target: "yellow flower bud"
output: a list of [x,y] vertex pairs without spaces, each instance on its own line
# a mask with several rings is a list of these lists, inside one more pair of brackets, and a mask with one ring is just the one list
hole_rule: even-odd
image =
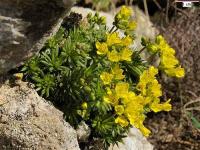
[[121,115],[124,113],[124,109],[123,105],[116,105],[115,108],[116,114]]
[[124,116],[120,116],[115,119],[115,123],[119,124],[123,127],[129,126],[128,125],[129,123],[128,122]]
[[108,56],[107,54],[109,60],[112,62],[119,62],[120,60],[120,54],[115,50],[110,51],[112,52],[108,52]]
[[86,102],[84,102],[83,104],[82,102],[81,108],[85,110],[86,110],[88,106]]
[[113,75],[107,72],[102,72],[100,76],[101,79],[105,85],[110,84],[113,78]]
[[108,50],[107,44],[105,43],[96,42],[97,54],[99,55],[103,55],[107,54]]

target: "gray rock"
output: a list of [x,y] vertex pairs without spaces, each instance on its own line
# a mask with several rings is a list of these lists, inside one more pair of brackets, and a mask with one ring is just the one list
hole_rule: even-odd
[[91,133],[91,130],[89,126],[83,121],[81,122],[80,123],[77,128],[76,130],[78,139],[78,141],[82,142],[86,142],[88,139]]
[[52,1],[44,0],[1,0],[0,3],[0,63],[0,75],[11,69],[15,67],[34,54],[40,50],[47,39],[58,30],[60,24],[72,5],[72,0],[50,0]]
[[49,103],[42,98],[38,96],[37,92],[27,86],[27,83],[23,82],[18,82],[17,86],[11,87],[7,84],[2,85],[0,88],[0,149],[20,149],[51,150],[79,150],[76,132],[68,123],[63,120],[63,114]]
[[141,133],[138,129],[134,128],[131,128],[129,131],[128,136],[125,138],[123,138],[123,142],[119,143],[117,144],[119,145],[114,144],[116,145],[111,145],[109,148],[109,150],[153,150],[153,147]]

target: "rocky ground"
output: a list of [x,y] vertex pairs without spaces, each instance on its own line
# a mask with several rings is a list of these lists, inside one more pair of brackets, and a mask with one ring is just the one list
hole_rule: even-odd
[[0,88],[0,149],[41,149],[74,150],[79,150],[76,132],[68,123],[64,121],[63,117],[63,113],[58,110],[48,102],[39,96],[35,90],[31,88],[29,84],[25,82],[19,81],[15,81],[11,84],[7,79]]

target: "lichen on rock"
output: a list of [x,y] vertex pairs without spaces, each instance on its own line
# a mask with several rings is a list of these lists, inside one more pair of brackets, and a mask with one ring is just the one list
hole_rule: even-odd
[[0,87],[0,149],[37,149],[45,150],[43,149],[70,150],[79,150],[76,132],[68,123],[63,120],[63,114],[49,103],[38,95],[36,91],[30,88],[26,82],[20,82],[16,84],[16,86],[12,87],[7,83]]
[[63,19],[67,14],[73,3],[73,0],[51,0],[53,1],[43,0],[37,1],[29,0],[23,1],[25,0],[0,0],[0,33],[1,31],[0,40],[0,66],[1,70],[0,71],[0,75],[19,65],[25,60],[29,58],[39,51],[43,46],[46,41],[49,37],[57,32]]

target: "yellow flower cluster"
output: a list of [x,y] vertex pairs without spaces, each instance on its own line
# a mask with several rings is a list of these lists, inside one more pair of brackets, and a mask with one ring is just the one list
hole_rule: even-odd
[[147,46],[147,49],[152,52],[155,53],[157,53],[157,51],[160,55],[160,62],[161,60],[159,67],[162,70],[168,75],[170,76],[179,78],[184,77],[185,73],[184,68],[181,67],[178,60],[175,56],[175,50],[168,45],[164,38],[160,35],[156,37],[155,44],[151,44]]
[[158,69],[152,66],[151,66],[148,70],[144,71],[142,75],[140,76],[140,80],[138,84],[137,85],[137,89],[141,92],[141,96],[145,97],[144,98],[144,102],[143,103],[144,105],[148,105],[151,110],[155,112],[164,111],[170,111],[171,109],[171,104],[169,104],[170,100],[170,99],[166,102],[162,104],[160,104],[160,100],[159,97],[162,96],[161,86],[156,79],[155,75],[158,73]]
[[122,6],[122,7],[118,13],[116,14],[115,19],[114,25],[115,25],[120,29],[128,31],[133,31],[136,27],[136,22],[132,20],[131,19],[132,14],[132,10],[131,8],[126,6]]
[[[160,102],[159,98],[162,94],[160,85],[156,79],[155,76],[158,72],[157,68],[151,67],[147,70],[141,75],[140,80],[137,86],[139,93],[137,96],[132,90],[131,92],[129,83],[122,81],[123,78],[124,80],[123,70],[118,67],[120,66],[115,66],[113,70],[112,68],[112,73],[107,73],[103,72],[100,76],[103,82],[106,86],[106,94],[104,97],[104,101],[110,104],[114,107],[115,112],[117,116],[115,120],[115,123],[119,124],[123,127],[125,127],[129,125],[129,124],[139,129],[146,136],[150,135],[150,130],[147,129],[143,124],[143,123],[145,119],[146,107],[148,107],[155,112],[163,111],[161,110],[167,111],[171,110],[171,105],[169,104],[170,100],[162,104]],[[111,83],[113,79],[118,79],[118,82],[115,82]]]
[[121,69],[120,68],[118,64],[114,64],[116,65],[112,68],[110,73],[108,72],[102,72],[100,76],[101,80],[103,81],[104,85],[109,85],[112,81],[113,80],[121,80],[125,78],[125,76],[123,74],[123,70]]
[[128,126],[129,124],[141,130],[144,135],[147,136],[151,133],[150,132],[145,126],[144,128],[143,122],[145,118],[144,111],[144,105],[142,105],[143,98],[142,96],[138,96],[133,92],[129,90],[129,84],[125,82],[121,81],[117,83],[116,83],[115,87],[110,89],[111,88],[107,88],[107,95],[104,96],[104,101],[111,104],[114,108],[117,115],[116,120],[115,118],[115,123],[117,123],[124,127]]
[[[133,52],[130,48],[133,41],[130,35],[125,33],[126,37],[121,38],[117,32],[107,34],[107,40],[103,42],[96,42],[96,47],[98,55],[106,57],[111,63],[111,67],[109,71],[103,71],[100,75],[104,88],[103,101],[111,105],[115,113],[115,122],[123,127],[133,126],[139,129],[145,136],[149,135],[151,131],[145,127],[143,123],[146,117],[146,113],[151,111],[155,112],[164,111],[170,111],[172,107],[170,103],[170,99],[164,103],[160,103],[160,97],[162,96],[161,85],[157,82],[156,76],[158,73],[158,69],[152,66],[146,70],[140,75],[140,79],[136,86],[131,86],[126,80],[123,69],[120,68],[120,61],[132,61],[132,56]],[[151,49],[153,53],[159,52],[161,57],[161,62],[160,67],[162,67],[166,73],[179,77],[184,74],[177,70],[182,68],[177,64],[179,64],[178,60],[174,56],[175,52],[166,42],[162,37],[158,36],[156,40],[155,44],[148,45],[147,49]],[[126,31],[135,29],[135,23],[131,21],[131,16],[132,12],[131,8],[123,6],[119,13],[115,16],[115,20],[114,24],[118,28]]]
[[120,38],[118,33],[116,32],[108,34],[107,35],[107,41],[105,42],[99,43],[101,42],[96,42],[97,54],[100,55],[107,55],[108,59],[112,62],[127,61],[131,61],[131,57],[133,53],[133,51],[129,48],[131,44],[133,41],[131,37],[129,36],[123,37],[125,38]]
[[123,20],[127,20],[131,17],[132,13],[132,9],[131,8],[126,6],[122,6],[120,10],[116,15],[116,19]]

